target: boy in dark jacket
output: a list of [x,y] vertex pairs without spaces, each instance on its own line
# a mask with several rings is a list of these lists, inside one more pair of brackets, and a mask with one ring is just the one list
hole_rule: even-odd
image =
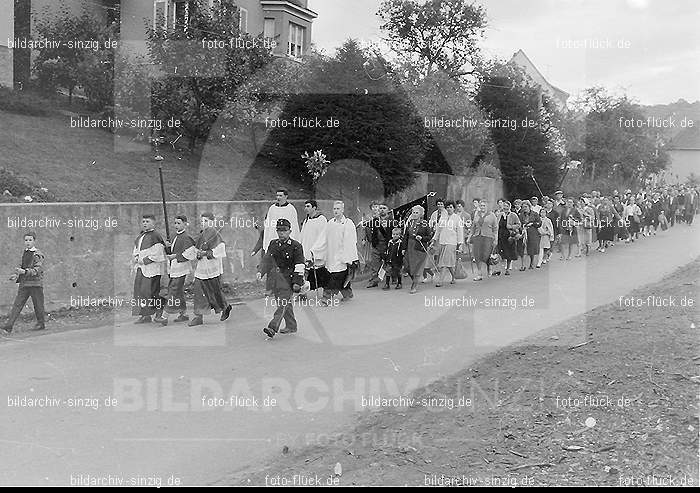
[[27,232],[24,236],[25,248],[22,255],[20,267],[15,268],[15,272],[9,279],[19,284],[17,295],[7,323],[2,328],[5,334],[10,334],[16,321],[29,298],[31,297],[37,322],[34,329],[39,330],[45,329],[45,318],[43,284],[43,262],[45,257],[35,246],[35,240],[36,236],[34,232]]
[[383,260],[385,265],[386,275],[386,283],[383,289],[386,290],[390,289],[390,283],[393,278],[396,282],[396,286],[395,289],[402,289],[402,284],[401,271],[404,257],[402,247],[402,228],[394,228],[392,231],[392,237],[388,244],[383,256]]

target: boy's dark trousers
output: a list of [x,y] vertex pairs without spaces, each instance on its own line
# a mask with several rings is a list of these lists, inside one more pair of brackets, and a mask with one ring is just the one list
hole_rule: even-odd
[[397,266],[388,265],[388,266],[385,265],[386,272],[386,276],[385,278],[386,282],[386,286],[389,286],[391,282],[395,281],[397,285],[402,285],[402,280],[401,273],[402,267],[401,265]]
[[293,308],[293,297],[292,288],[284,288],[274,290],[274,294],[277,307],[272,319],[268,325],[269,328],[275,332],[279,332],[283,318],[285,322],[285,330],[290,331],[297,331],[297,322],[294,315]]
[[28,300],[31,297],[37,322],[38,325],[43,326],[45,322],[44,298],[43,287],[39,286],[20,286],[6,326],[12,327],[16,321]]

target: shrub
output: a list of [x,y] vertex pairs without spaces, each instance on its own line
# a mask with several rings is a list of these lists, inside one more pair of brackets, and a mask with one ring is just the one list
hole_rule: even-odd
[[25,197],[31,197],[31,202],[52,202],[56,200],[56,196],[45,188],[39,187],[31,183],[16,175],[11,171],[5,168],[0,168],[0,202],[28,202]]
[[43,103],[35,101],[28,95],[19,91],[13,91],[7,88],[0,87],[0,110],[12,113],[29,116],[47,116],[48,114],[47,110],[43,107]]

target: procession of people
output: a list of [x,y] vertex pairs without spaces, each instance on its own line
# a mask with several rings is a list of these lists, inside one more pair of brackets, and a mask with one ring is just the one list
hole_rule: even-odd
[[[305,217],[300,225],[286,189],[277,190],[275,203],[270,207],[252,255],[262,252],[257,278],[266,277],[266,291],[274,300],[275,314],[263,331],[271,339],[277,334],[294,334],[298,329],[293,306],[308,298],[308,292],[317,291],[316,305],[333,306],[353,300],[353,282],[361,267],[359,247],[369,250],[362,257],[368,282],[365,288],[402,289],[404,277],[410,280],[409,294],[418,293],[419,284],[433,282],[436,288],[467,277],[464,265],[470,265],[475,283],[497,275],[511,276],[514,269],[525,271],[545,267],[556,253],[561,261],[568,261],[657,234],[680,223],[692,224],[700,202],[700,187],[679,185],[604,195],[596,191],[566,198],[560,189],[550,196],[498,201],[493,211],[486,199],[474,198],[469,211],[462,200],[435,199],[435,210],[428,216],[423,205],[413,205],[402,218],[384,202],[370,203],[371,217],[357,224],[345,214],[345,203],[335,200],[331,218],[323,216],[315,199],[304,202]],[[132,270],[134,278],[132,315],[138,317],[135,324],[169,324],[168,314],[177,315],[173,322],[186,322],[192,327],[204,324],[204,317],[214,311],[225,322],[233,310],[224,293],[223,281],[226,246],[212,212],[201,214],[199,234],[190,235],[188,217],[179,214],[174,218],[175,236],[165,239],[156,229],[156,216],[146,213],[141,220],[141,231],[134,242]],[[21,285],[8,322],[0,329],[8,335],[29,297],[33,299],[38,329],[45,328],[42,281],[44,255],[33,246],[37,234],[28,231],[21,263],[11,278]],[[192,278],[192,319],[188,314],[185,286],[187,277]]]

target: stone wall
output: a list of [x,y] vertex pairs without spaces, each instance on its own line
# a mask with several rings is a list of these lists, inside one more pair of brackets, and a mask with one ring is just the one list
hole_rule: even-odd
[[[135,238],[139,234],[141,215],[152,212],[158,219],[157,229],[164,234],[164,225],[161,205],[157,203],[40,203],[34,204],[0,204],[0,247],[4,253],[0,277],[0,308],[6,310],[11,304],[16,292],[16,284],[6,280],[21,260],[24,232],[31,229],[37,233],[36,245],[46,256],[44,287],[47,309],[51,310],[70,305],[71,296],[111,297],[131,297],[133,279],[130,269],[131,256]],[[221,232],[227,247],[224,280],[228,282],[245,282],[254,280],[260,256],[251,257],[250,253],[258,239],[259,232],[253,226],[253,220],[262,224],[270,201],[246,202],[168,203],[168,211],[170,223],[178,213],[187,215],[190,221],[190,233],[199,232],[198,223],[201,212],[212,211],[222,226]],[[320,208],[329,218],[332,213],[332,202],[320,201]],[[303,202],[296,201],[299,219],[303,219]],[[36,221],[43,220],[40,224],[27,225],[28,220]]]

